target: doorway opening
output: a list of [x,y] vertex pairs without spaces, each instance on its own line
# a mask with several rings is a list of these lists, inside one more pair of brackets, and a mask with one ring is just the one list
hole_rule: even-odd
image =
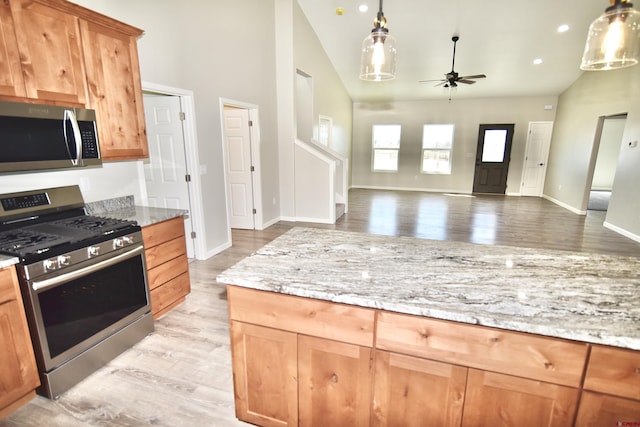
[[225,183],[229,224],[229,229],[263,229],[263,218],[261,198],[260,155],[260,135],[257,106],[237,101],[223,99],[219,100],[221,105],[224,162],[225,168]]
[[146,121],[150,150],[149,159],[140,163],[139,176],[145,176],[144,205],[188,210],[185,216],[185,233],[188,258],[203,259],[206,252],[204,239],[200,237],[198,232],[204,230],[199,170],[199,164],[195,123],[195,106],[192,91],[142,81],[143,97],[145,108]]
[[505,194],[507,183],[507,179],[514,128],[514,124],[480,124],[479,129],[473,188],[473,193],[501,194]]
[[595,136],[590,167],[590,178],[588,181],[588,191],[587,210],[596,211],[607,211],[609,202],[613,189],[613,184],[623,137],[624,130],[626,123],[627,113],[600,117],[598,123]]

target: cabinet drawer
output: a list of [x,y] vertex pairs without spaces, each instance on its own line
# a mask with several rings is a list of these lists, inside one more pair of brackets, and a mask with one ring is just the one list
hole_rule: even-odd
[[640,400],[640,351],[629,350],[599,346],[593,346],[590,357],[585,380],[584,388],[609,394]]
[[374,310],[334,303],[233,286],[227,286],[228,299],[231,319],[278,329],[370,347],[373,346]]
[[145,249],[145,254],[147,269],[151,269],[172,259],[183,255],[186,259],[186,244],[183,236],[174,239],[160,245]]
[[172,219],[164,221],[151,225],[143,227],[142,232],[144,244],[146,248],[150,248],[160,244],[174,239],[181,236],[184,240],[184,221],[182,217],[177,217]]
[[587,345],[556,339],[486,327],[391,313],[381,312],[378,318],[376,347],[382,349],[450,363],[576,387],[579,386],[586,361]]
[[172,259],[153,268],[148,271],[148,275],[149,289],[151,290],[172,279],[188,271],[188,262],[186,256],[182,255]]
[[151,306],[154,318],[157,318],[178,302],[182,301],[186,295],[190,292],[190,282],[188,272],[181,275],[150,291]]

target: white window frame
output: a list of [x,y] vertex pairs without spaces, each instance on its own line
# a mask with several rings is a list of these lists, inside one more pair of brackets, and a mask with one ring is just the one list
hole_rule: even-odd
[[[377,124],[372,126],[372,150],[371,169],[375,172],[398,172],[399,157],[399,153],[401,141],[401,125],[397,124]],[[387,156],[395,159],[395,166],[382,167],[383,156]],[[375,131],[379,128],[379,132]]]
[[[452,167],[452,160],[455,126],[452,124],[425,124],[423,127],[423,135],[421,153],[421,161],[420,172],[424,174],[433,174],[450,175]],[[427,168],[426,157],[436,158],[431,163],[434,167]]]
[[331,147],[332,135],[333,122],[331,117],[326,116],[322,115],[319,115],[318,130],[318,143],[327,147]]

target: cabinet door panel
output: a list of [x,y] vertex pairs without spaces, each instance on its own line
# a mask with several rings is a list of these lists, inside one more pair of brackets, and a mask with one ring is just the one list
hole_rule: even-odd
[[585,391],[582,396],[575,427],[599,427],[604,426],[637,425],[640,421],[640,402],[632,400],[599,394]]
[[25,98],[26,94],[18,50],[15,28],[11,12],[10,6],[8,2],[2,2],[0,5],[0,95],[5,95]]
[[299,400],[300,426],[321,426],[344,427],[369,426],[371,386],[371,349],[365,347],[306,336],[298,336]]
[[471,369],[468,374],[467,391],[462,426],[469,427],[517,426],[522,427],[566,427],[572,424],[576,412],[579,391],[573,388],[516,377]]
[[90,106],[96,111],[102,158],[108,160],[146,158],[148,155],[141,84],[136,41],[134,37],[91,22],[81,21]]
[[296,335],[292,333],[231,321],[232,360],[234,379],[236,417],[241,420],[261,426],[296,426],[298,422],[298,414],[296,348]]
[[7,411],[15,408],[14,404],[19,401],[25,396],[32,393],[40,384],[35,359],[23,306],[20,296],[17,281],[12,268],[0,270],[0,289],[13,291],[14,298],[10,300],[5,299],[0,305],[0,348],[2,352],[0,367],[0,419],[6,414],[3,409],[8,407]]
[[67,104],[86,105],[86,88],[79,27],[77,18],[71,14],[32,0],[14,0],[11,4],[14,22],[17,29],[16,33],[27,97]]
[[459,366],[376,350],[376,368],[374,380],[373,426],[436,427],[449,427],[460,426],[465,392],[467,369]]

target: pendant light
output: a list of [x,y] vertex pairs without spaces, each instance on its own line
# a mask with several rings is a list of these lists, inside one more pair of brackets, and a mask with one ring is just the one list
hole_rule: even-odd
[[604,13],[591,24],[580,68],[587,71],[602,70],[608,70],[626,67],[637,64],[640,59],[640,12],[636,11],[629,0],[611,0],[611,6],[606,9]]
[[388,34],[388,30],[386,27],[387,22],[382,10],[382,0],[380,0],[378,13],[374,22],[374,27],[371,32],[364,40],[362,45],[360,69],[360,79],[370,81],[380,81],[395,79],[396,55],[395,38]]

